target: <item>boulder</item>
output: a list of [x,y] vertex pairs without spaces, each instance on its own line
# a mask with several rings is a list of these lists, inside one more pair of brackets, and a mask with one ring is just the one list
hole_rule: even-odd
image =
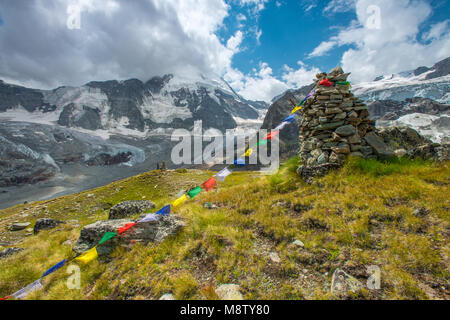
[[54,228],[57,226],[57,225],[65,223],[62,221],[47,218],[43,218],[37,220],[34,226],[33,232],[36,234],[45,229],[46,230]]
[[139,200],[137,201],[128,201],[122,202],[114,206],[110,210],[108,219],[120,219],[128,217],[132,215],[142,213],[149,209],[156,207],[153,202],[146,200]]
[[31,223],[29,222],[20,223],[16,222],[17,223],[13,223],[10,227],[10,231],[19,231],[27,228]]
[[387,159],[394,156],[395,154],[393,150],[378,136],[375,133],[371,132],[365,135],[364,139],[368,145],[372,147],[375,152],[378,156],[379,157],[383,159]]
[[9,248],[7,248],[1,251],[0,252],[0,259],[9,256],[13,255],[25,249],[22,248],[12,247]]
[[220,286],[215,290],[215,291],[218,296],[221,300],[244,300],[243,296],[240,292],[240,287],[239,285],[231,284],[224,284]]
[[341,269],[337,268],[333,274],[332,278],[331,289],[331,293],[335,295],[340,297],[347,296],[349,292],[356,293],[363,288],[363,284],[358,280],[352,276],[348,274]]
[[[166,216],[162,216],[156,221],[151,221],[137,224],[132,228],[121,235],[103,243],[97,249],[99,255],[110,253],[114,247],[121,242],[127,244],[132,240],[146,244],[150,242],[159,243],[168,237],[177,234],[181,229],[185,225],[181,218],[175,215],[170,215]],[[83,227],[80,233],[80,236],[73,249],[77,253],[81,253],[88,250],[98,244],[98,243],[106,232],[117,232],[117,230],[127,224],[136,222],[135,220],[127,219],[116,219],[114,220],[98,221],[92,224]]]

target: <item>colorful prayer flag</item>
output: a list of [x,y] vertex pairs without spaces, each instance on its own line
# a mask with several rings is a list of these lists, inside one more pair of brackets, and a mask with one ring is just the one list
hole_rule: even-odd
[[235,166],[236,165],[245,166],[245,164],[246,164],[244,159],[240,158],[238,158],[238,159],[234,161]]
[[142,223],[154,221],[158,221],[160,216],[160,215],[153,213],[149,213],[151,214],[148,214],[143,218],[137,221],[137,223]]
[[7,296],[3,298],[0,298],[0,301],[5,300],[7,300],[11,298],[13,296],[11,295],[9,296]]
[[253,149],[251,148],[249,148],[242,156],[246,157],[250,157],[253,152]]
[[324,85],[322,86],[330,87],[332,84],[327,78],[319,82],[319,85]]
[[41,279],[39,279],[34,282],[30,284],[22,289],[16,292],[11,296],[13,296],[17,299],[21,299],[25,298],[28,294],[34,291],[39,290],[43,288],[41,283],[40,280]]
[[105,233],[99,243],[99,245],[115,237],[116,235],[117,237],[117,233],[112,232],[108,232],[106,233]]
[[[273,129],[276,130],[281,130],[288,124],[290,123],[287,122],[283,122],[280,124],[275,128]],[[258,143],[257,145],[259,145]]]
[[162,208],[158,211],[155,213],[158,215],[169,215],[171,211],[171,207],[170,205],[166,205],[166,206]]
[[294,121],[295,117],[295,115],[291,115],[289,116],[283,120],[283,123],[292,123]]
[[187,200],[187,196],[188,195],[184,194],[179,198],[177,199],[173,202],[172,206],[175,208],[179,206]]
[[219,180],[220,181],[224,181],[226,177],[232,173],[227,167],[223,169],[219,172],[219,173],[215,175]]
[[302,106],[300,105],[296,107],[291,111],[291,114],[293,114],[297,112],[297,111],[302,109]]
[[121,234],[127,231],[136,225],[136,223],[129,223],[125,225],[118,229],[118,234]]
[[66,259],[63,260],[52,267],[42,274],[41,278],[42,278],[54,272],[64,266],[66,262]]
[[265,139],[270,140],[279,134],[279,129],[278,131],[274,131],[269,133],[266,137]]
[[202,188],[205,189],[206,192],[210,191],[212,189],[217,186],[217,183],[214,177],[212,177],[203,183],[201,185]]
[[260,141],[257,143],[258,146],[265,145],[269,142],[267,141],[269,140],[265,139]]
[[197,187],[191,190],[187,193],[190,198],[192,199],[196,196],[202,192],[202,190],[200,186],[197,186]]
[[81,255],[74,259],[74,261],[78,261],[83,263],[86,264],[90,262],[98,257],[97,246],[96,246],[91,249],[85,252]]

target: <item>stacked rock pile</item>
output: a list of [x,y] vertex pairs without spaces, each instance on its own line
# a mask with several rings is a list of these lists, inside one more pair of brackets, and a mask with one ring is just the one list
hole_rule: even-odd
[[299,169],[302,176],[308,176],[324,172],[331,167],[338,167],[348,155],[370,158],[386,158],[394,156],[394,151],[375,134],[375,121],[369,120],[369,113],[365,103],[350,92],[350,85],[347,81],[348,73],[344,73],[341,67],[337,67],[328,73],[317,74],[315,93],[303,105],[303,118],[300,124],[300,149],[299,154],[303,164]]

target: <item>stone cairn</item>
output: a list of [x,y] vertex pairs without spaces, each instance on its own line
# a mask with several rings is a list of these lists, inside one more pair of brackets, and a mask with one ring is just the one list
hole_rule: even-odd
[[328,170],[339,167],[343,162],[347,155],[369,158],[385,158],[393,156],[394,152],[375,133],[375,121],[369,120],[369,114],[366,104],[351,93],[347,79],[350,73],[344,73],[341,67],[337,67],[327,73],[316,74],[316,92],[303,103],[303,116],[300,126],[300,149],[299,153],[302,163],[298,170],[299,174],[308,182],[312,176],[325,174]]

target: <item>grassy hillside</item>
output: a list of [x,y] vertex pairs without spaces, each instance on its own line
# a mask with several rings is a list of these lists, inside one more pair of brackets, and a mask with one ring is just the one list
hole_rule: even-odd
[[[358,299],[447,299],[449,295],[450,178],[448,165],[406,160],[384,163],[372,160],[350,159],[345,167],[307,185],[296,176],[297,158],[291,158],[274,176],[263,176],[256,172],[240,172],[232,174],[214,191],[203,193],[176,211],[188,224],[182,232],[158,245],[132,245],[117,248],[114,253],[82,267],[82,290],[69,290],[66,286],[67,273],[64,268],[44,279],[44,290],[29,295],[28,299],[158,299],[162,294],[171,292],[179,299],[216,299],[214,288],[223,283],[239,284],[246,299],[334,299],[330,292],[331,275],[338,266],[365,283],[368,276],[367,267],[374,264],[381,268],[381,290],[363,290],[347,297]],[[17,246],[25,248],[21,253],[0,260],[0,296],[6,296],[37,279],[47,269],[64,258],[73,256],[71,249],[83,225],[107,218],[109,208],[122,201],[147,199],[155,202],[158,208],[170,202],[179,191],[199,184],[213,173],[205,171],[180,170],[167,172],[153,171],[92,190],[48,201],[22,205],[0,211],[0,238],[2,242],[19,242]],[[55,229],[26,237],[27,231],[10,232],[6,229],[13,221],[32,222],[41,217],[56,218],[68,222]],[[303,248],[291,245],[296,239],[305,243]],[[216,209],[204,208],[206,202],[218,205]]]

